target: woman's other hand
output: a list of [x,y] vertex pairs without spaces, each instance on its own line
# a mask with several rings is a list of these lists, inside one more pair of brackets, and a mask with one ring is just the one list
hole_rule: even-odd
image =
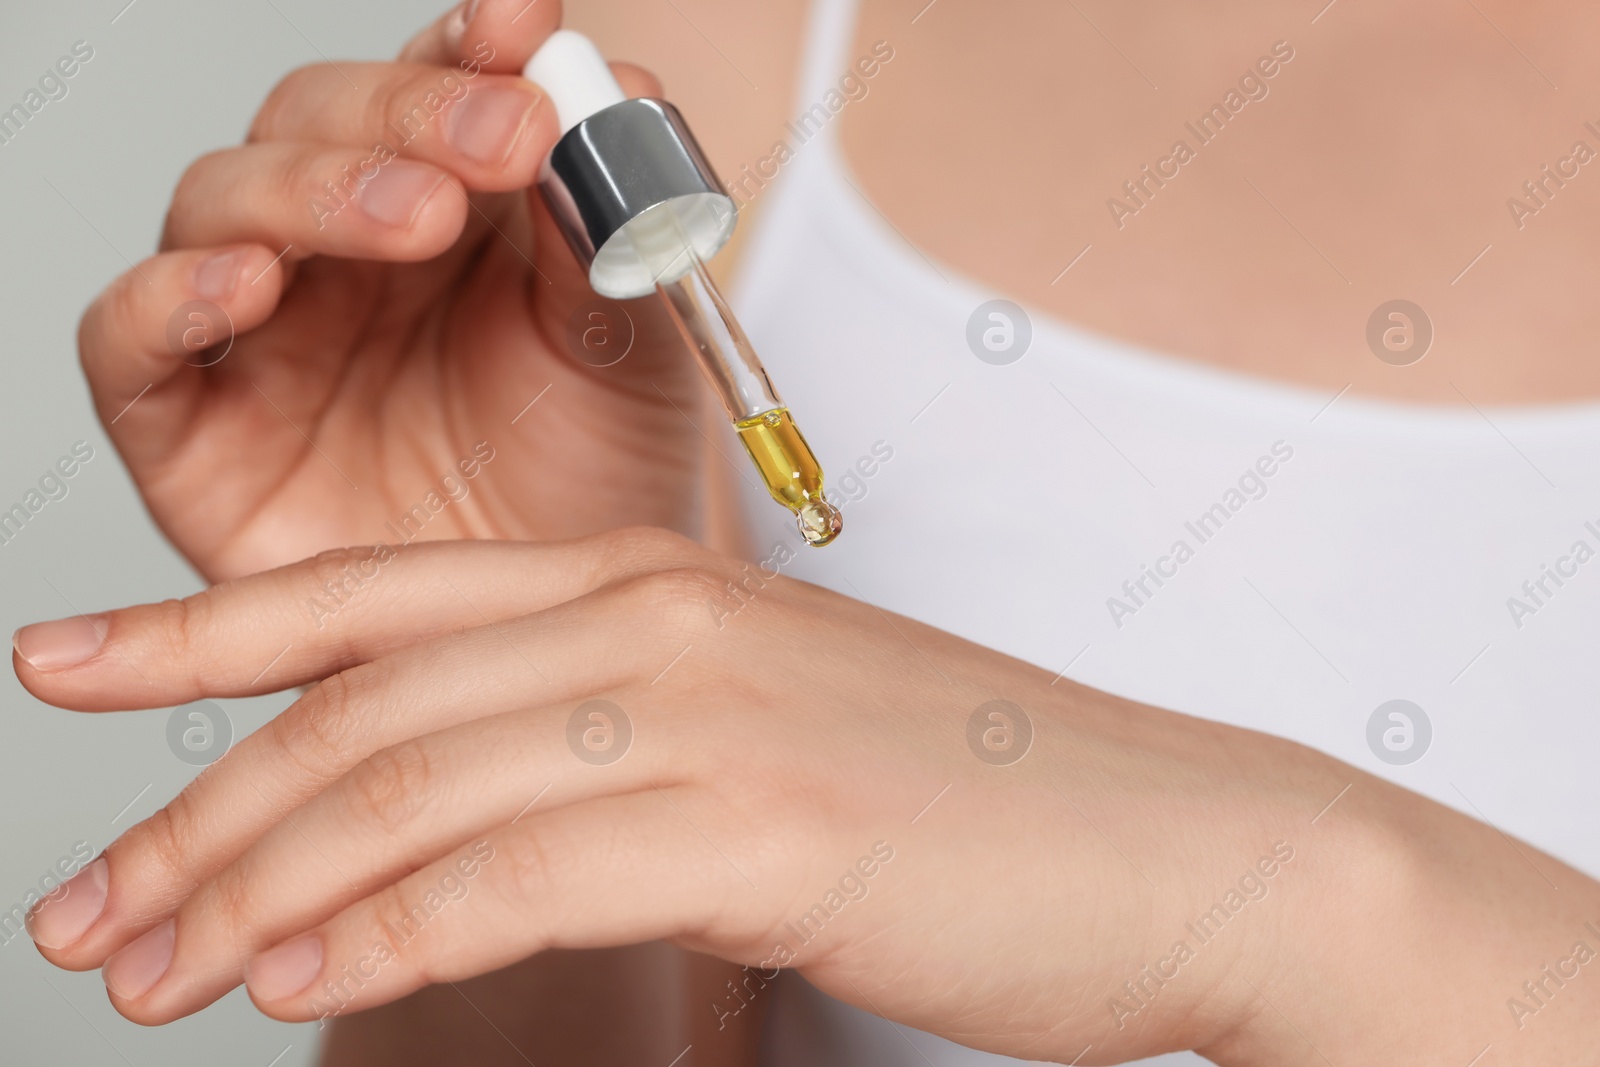
[[[76,665],[48,655],[69,621],[21,631],[16,668],[41,699],[81,710],[170,705],[325,681],[211,767],[163,811],[123,835],[58,904],[43,906],[32,927],[49,960],[76,970],[101,966],[117,1010],[138,1022],[162,1023],[199,1009],[243,981],[268,1015],[295,1021],[383,1004],[430,983],[465,979],[549,948],[588,948],[663,939],[749,966],[746,987],[724,1007],[758,999],[777,967],[794,967],[834,997],[973,1046],[1029,1058],[1106,1064],[1191,1046],[1226,1064],[1467,1061],[1491,1043],[1499,1063],[1555,1062],[1589,1038],[1600,985],[1575,981],[1519,1029],[1506,1002],[1600,918],[1596,883],[1487,827],[1287,741],[1121,701],[877,608],[715,554],[663,531],[633,530],[559,544],[465,543],[345,550],[174,601],[101,615],[104,645]],[[320,627],[303,610],[322,580],[357,559],[382,558],[377,578]]]
[[[595,296],[530,185],[560,131],[550,100],[519,71],[561,19],[560,0],[466,2],[418,36],[394,63],[327,62],[293,71],[273,90],[255,118],[245,144],[206,155],[189,167],[173,196],[159,253],[113,283],[85,314],[79,347],[99,413],[162,531],[213,581],[253,573],[348,543],[456,537],[554,539],[642,522],[687,530],[694,524],[699,435],[686,417],[699,394],[698,373],[652,301],[604,304]],[[635,95],[660,91],[648,73],[618,65],[617,77]]]

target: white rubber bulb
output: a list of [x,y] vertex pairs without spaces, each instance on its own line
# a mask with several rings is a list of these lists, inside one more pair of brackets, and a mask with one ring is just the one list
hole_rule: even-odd
[[555,106],[563,134],[593,114],[625,100],[626,96],[612,74],[606,61],[597,48],[586,36],[572,30],[557,30],[539,49],[524,68],[524,76],[541,87]]

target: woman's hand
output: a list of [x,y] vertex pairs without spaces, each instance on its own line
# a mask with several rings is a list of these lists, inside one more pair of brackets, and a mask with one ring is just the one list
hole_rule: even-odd
[[[526,190],[559,132],[553,106],[519,71],[561,18],[560,0],[485,0],[464,4],[416,38],[397,63],[322,63],[293,72],[275,88],[252,123],[247,143],[198,159],[178,183],[159,253],[113,283],[84,316],[79,343],[97,409],[163,532],[212,580],[252,573],[348,543],[455,537],[559,538],[642,522],[684,529],[694,521],[693,482],[701,439],[686,418],[698,395],[698,373],[651,300],[602,308],[535,194]],[[616,68],[632,93],[658,93],[654,79],[636,68]]]
[[[660,938],[749,965],[742,1000],[758,1000],[777,967],[796,967],[826,992],[892,1019],[1000,1053],[1091,1065],[1192,1046],[1227,1064],[1465,1063],[1491,1043],[1498,1063],[1567,1062],[1591,1037],[1600,979],[1572,980],[1518,1030],[1505,1002],[1600,923],[1600,895],[1593,881],[1466,818],[1285,741],[1120,701],[876,608],[718,556],[675,536],[645,529],[556,544],[465,543],[345,550],[168,603],[107,613],[94,623],[105,644],[73,665],[62,652],[87,624],[73,619],[20,632],[15,668],[30,692],[59,705],[90,711],[256,693],[327,679],[208,770],[163,811],[130,831],[33,917],[33,933],[50,961],[75,970],[100,966],[119,1012],[155,1024],[198,1010],[244,980],[263,1012],[296,1021],[383,1004],[429,983],[462,980],[545,949],[611,946]],[[378,558],[378,577],[319,629],[302,606],[328,574]],[[732,994],[707,1014],[739,1008]]]

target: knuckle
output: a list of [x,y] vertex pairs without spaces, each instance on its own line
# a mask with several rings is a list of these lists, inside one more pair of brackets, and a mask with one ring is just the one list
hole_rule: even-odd
[[207,920],[210,927],[222,930],[235,949],[242,948],[247,952],[256,947],[256,939],[253,935],[260,922],[259,895],[248,863],[242,858],[217,872],[206,890]]
[[364,679],[371,666],[367,665],[335,674],[324,680],[270,723],[271,739],[287,760],[304,775],[320,783],[338,779],[358,759],[365,732],[359,707],[368,684]]
[[172,197],[172,210],[176,211],[196,199],[197,187],[203,184],[207,169],[211,166],[216,153],[206,153],[189,164],[180,175],[174,187]]
[[[86,358],[97,343],[121,347],[127,343],[128,336],[142,337],[148,334],[148,330],[140,329],[148,303],[147,298],[150,288],[135,271],[129,271],[112,281],[85,313],[80,323],[79,338],[81,355]],[[153,256],[140,264],[138,270],[153,268]]]
[[429,91],[438,89],[436,84],[429,84],[429,74],[438,75],[430,67],[396,76],[367,100],[362,129],[373,131],[399,129],[420,133],[428,128],[438,116],[425,104]]
[[224,164],[225,159],[233,153],[236,149],[221,149],[200,155],[187,167],[179,178],[174,189],[169,217],[190,207],[194,202],[204,199],[213,174]]
[[358,545],[323,550],[307,560],[307,565],[317,575],[342,571],[352,565],[366,561],[374,555],[378,546],[368,545]]
[[224,149],[204,154],[194,160],[184,171],[176,182],[163,224],[162,249],[169,249],[185,245],[198,208],[208,200],[208,188],[212,183],[212,176],[219,168],[225,155],[232,150]]
[[707,550],[681,534],[654,526],[631,526],[590,536],[587,545],[593,581],[604,584],[663,569],[675,568],[710,556]]
[[406,939],[404,952],[398,956],[423,985],[433,985],[447,979],[434,962],[429,951],[430,940],[422,936],[431,914],[420,900],[408,899],[407,886],[409,880],[387,884],[373,896],[370,917],[372,929],[396,932]]
[[275,187],[283,204],[298,204],[310,195],[315,195],[321,192],[323,182],[336,179],[338,175],[326,171],[324,148],[316,145],[306,145],[295,149],[282,164]]
[[643,618],[674,631],[700,632],[708,628],[717,628],[719,620],[738,609],[741,603],[737,591],[729,577],[714,568],[705,566],[677,566],[639,576],[628,584],[635,607]]
[[554,884],[553,872],[559,870],[563,855],[567,854],[568,846],[562,833],[549,824],[536,821],[521,835],[514,848],[506,848],[507,858],[506,887],[512,898],[508,903],[521,904],[533,901],[553,903],[552,888]]
[[194,653],[201,635],[206,631],[215,604],[214,595],[210,589],[184,598],[164,600],[152,606],[154,624],[143,630],[152,637],[160,652],[181,664]]
[[204,221],[208,216],[207,208],[232,192],[240,149],[235,147],[216,150],[199,156],[185,169],[175,185],[163,224],[160,248],[165,251],[209,242],[204,231]]
[[196,832],[190,794],[185,790],[143,822],[135,833],[129,835],[121,846],[139,854],[139,866],[143,867],[145,858],[151,858],[168,873],[172,881],[185,890],[193,889],[199,882],[193,860]]
[[680,534],[660,527],[640,526],[601,534],[596,537],[602,560],[608,564],[613,573],[678,566],[700,558],[707,554],[701,545]]
[[342,606],[362,590],[377,575],[379,565],[394,557],[396,550],[387,546],[355,546],[322,551],[303,564],[303,569],[311,587],[310,593],[313,598],[328,600]]
[[393,832],[407,824],[436,799],[429,794],[436,778],[425,743],[412,739],[374,753],[356,765],[349,776],[346,800],[358,817]]
[[317,78],[317,65],[306,65],[288,72],[270,91],[252,122],[247,139],[252,142],[276,138],[292,127],[291,117],[300,105],[305,88]]

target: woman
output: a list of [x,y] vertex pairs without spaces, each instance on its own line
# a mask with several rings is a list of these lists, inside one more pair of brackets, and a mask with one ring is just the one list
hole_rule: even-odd
[[[950,3],[615,13],[603,41],[671,72],[670,85],[756,221],[735,301],[832,474],[848,518],[839,544],[803,555],[755,492],[728,508],[738,477],[686,361],[648,305],[598,309],[634,343],[614,364],[566,340],[597,309],[544,212],[523,194],[558,132],[547,100],[515,74],[561,17],[557,4],[480,0],[445,15],[392,64],[326,64],[295,72],[267,99],[245,146],[201,159],[177,189],[160,254],[111,287],[85,318],[81,346],[98,405],[163,530],[217,586],[196,598],[23,629],[17,672],[42,699],[89,711],[316,686],[35,914],[33,933],[52,962],[103,971],[118,1010],[148,1024],[196,1011],[240,982],[274,1018],[335,1018],[334,1062],[582,1058],[748,1060],[764,1011],[771,1062],[985,1062],[991,1056],[1103,1064],[1191,1048],[1219,1063],[1571,1062],[1595,1048],[1600,982],[1582,979],[1600,941],[1591,759],[1581,541],[1600,415],[1569,402],[1600,390],[1579,349],[1591,313],[1577,299],[1596,267],[1574,236],[1593,215],[1582,186],[1585,11],[1559,4],[1521,17],[1447,6],[1283,12],[1279,4],[992,10]],[[174,363],[166,332],[174,307],[216,303],[240,333],[226,357],[203,370]],[[360,191],[336,192],[433,92],[451,102],[416,120]],[[782,99],[783,43],[805,26],[800,96]],[[656,94],[652,75],[622,67],[629,92]]]

